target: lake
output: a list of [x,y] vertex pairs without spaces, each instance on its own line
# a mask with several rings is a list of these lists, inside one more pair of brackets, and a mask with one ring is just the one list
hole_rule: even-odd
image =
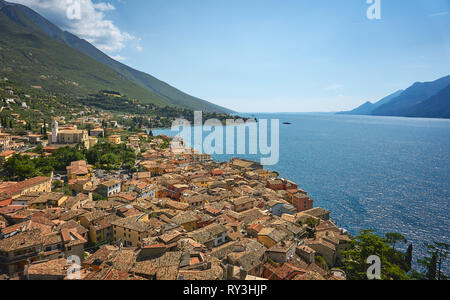
[[[355,235],[362,229],[373,229],[382,234],[389,232],[399,232],[415,245],[415,258],[425,255],[424,242],[440,241],[450,243],[450,120],[335,115],[331,114],[247,114],[242,116],[254,116],[259,119],[280,119],[280,159],[278,164],[266,168],[279,172],[281,176],[294,181],[314,199],[315,205],[330,210],[334,221]],[[212,155],[217,161],[224,161],[230,159],[229,155]],[[153,132],[159,134],[175,135],[167,130]],[[257,156],[241,155],[242,157],[257,160]],[[292,125],[283,125],[287,121]]]

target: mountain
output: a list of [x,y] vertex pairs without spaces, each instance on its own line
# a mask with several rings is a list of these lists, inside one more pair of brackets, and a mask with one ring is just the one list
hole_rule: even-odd
[[393,116],[408,117],[441,118],[450,118],[450,99],[449,95],[450,83],[450,75],[431,82],[417,82],[407,89],[398,91],[382,99],[376,103],[367,102],[352,111],[338,113],[338,114],[357,115]]
[[112,69],[99,63],[82,53],[55,40],[40,30],[19,10],[14,6],[1,3],[0,14],[0,72],[1,78],[6,77],[11,82],[22,88],[39,87],[50,94],[59,94],[72,95],[76,97],[82,96],[105,89],[116,90],[142,100],[159,105],[166,105],[165,101],[155,94],[151,94],[145,89],[129,81]]
[[382,99],[375,103],[367,102],[362,105],[359,107],[351,111],[338,113],[340,114],[353,115],[372,115],[372,112],[379,107],[385,104],[390,102],[393,99],[397,97],[404,92],[404,90],[400,90]]
[[351,111],[341,112],[337,113],[339,114],[348,115],[370,115],[374,108],[374,104],[369,101],[367,101],[367,102],[355,109]]
[[407,115],[408,110],[417,105],[425,101],[445,88],[450,84],[450,76],[447,76],[432,82],[423,82],[425,83],[418,82],[414,84],[403,92],[402,94],[383,105],[379,107],[372,112],[373,115],[384,116],[403,116]]
[[410,108],[406,113],[406,116],[411,117],[434,118],[450,118],[450,85],[449,85],[437,94],[431,97],[427,100]]
[[[61,89],[61,82],[71,82],[79,85],[79,90],[93,92],[102,89],[113,89],[139,99],[144,103],[174,106],[195,110],[200,110],[211,112],[232,113],[230,110],[189,95],[147,74],[131,68],[111,58],[86,41],[68,32],[64,31],[31,9],[23,5],[10,3],[0,0],[0,22],[3,26],[0,30],[0,45],[4,44],[5,54],[1,53],[4,60],[16,61],[16,64],[7,67],[17,71],[17,62],[21,62],[27,70],[27,82],[52,89],[55,84],[46,84],[40,79],[42,75],[52,78],[58,78],[59,88]],[[22,59],[27,51],[31,51],[39,60]],[[2,74],[9,78],[15,78],[14,74]],[[76,70],[73,74],[67,71]],[[53,62],[50,58],[55,54]]]

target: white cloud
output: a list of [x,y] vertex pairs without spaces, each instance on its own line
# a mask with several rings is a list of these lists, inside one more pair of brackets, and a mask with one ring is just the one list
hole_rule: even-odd
[[[108,53],[119,51],[126,46],[126,42],[136,38],[132,35],[122,31],[110,20],[106,19],[105,12],[115,10],[115,7],[110,3],[104,2],[94,3],[90,0],[9,0],[11,1],[25,5],[33,9],[54,23],[62,29],[72,33],[86,40],[94,45],[101,50]],[[75,4],[79,4],[79,18],[68,18],[68,9]]]
[[101,11],[106,11],[115,10],[115,8],[112,4],[108,3],[107,3],[101,2],[103,3],[97,3],[92,5],[97,9]]
[[340,84],[334,83],[336,84],[332,84],[329,86],[325,87],[325,90],[328,91],[333,91],[342,89],[344,86]]
[[444,11],[446,12],[441,12],[429,15],[431,16],[429,17],[434,17],[448,15],[450,14],[450,11]]

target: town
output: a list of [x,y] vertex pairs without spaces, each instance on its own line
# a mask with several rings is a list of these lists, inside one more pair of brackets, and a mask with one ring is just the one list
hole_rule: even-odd
[[123,122],[115,121],[108,112],[94,113],[88,109],[72,118],[54,116],[49,124],[40,122],[38,132],[27,131],[20,136],[11,134],[10,122],[3,121],[4,129],[0,135],[2,171],[0,186],[0,275],[2,279],[55,280],[73,279],[94,280],[346,280],[345,273],[333,268],[341,258],[340,251],[348,249],[351,239],[347,233],[332,222],[329,211],[315,206],[313,200],[296,183],[279,177],[277,173],[265,170],[259,163],[236,158],[224,163],[215,162],[210,156],[185,147],[183,140],[157,136],[143,126],[127,126],[125,122],[134,116],[122,116]]

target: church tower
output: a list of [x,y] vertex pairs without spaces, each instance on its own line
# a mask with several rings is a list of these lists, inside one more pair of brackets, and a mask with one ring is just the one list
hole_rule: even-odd
[[59,125],[57,121],[54,118],[52,121],[52,144],[57,144],[58,142]]

